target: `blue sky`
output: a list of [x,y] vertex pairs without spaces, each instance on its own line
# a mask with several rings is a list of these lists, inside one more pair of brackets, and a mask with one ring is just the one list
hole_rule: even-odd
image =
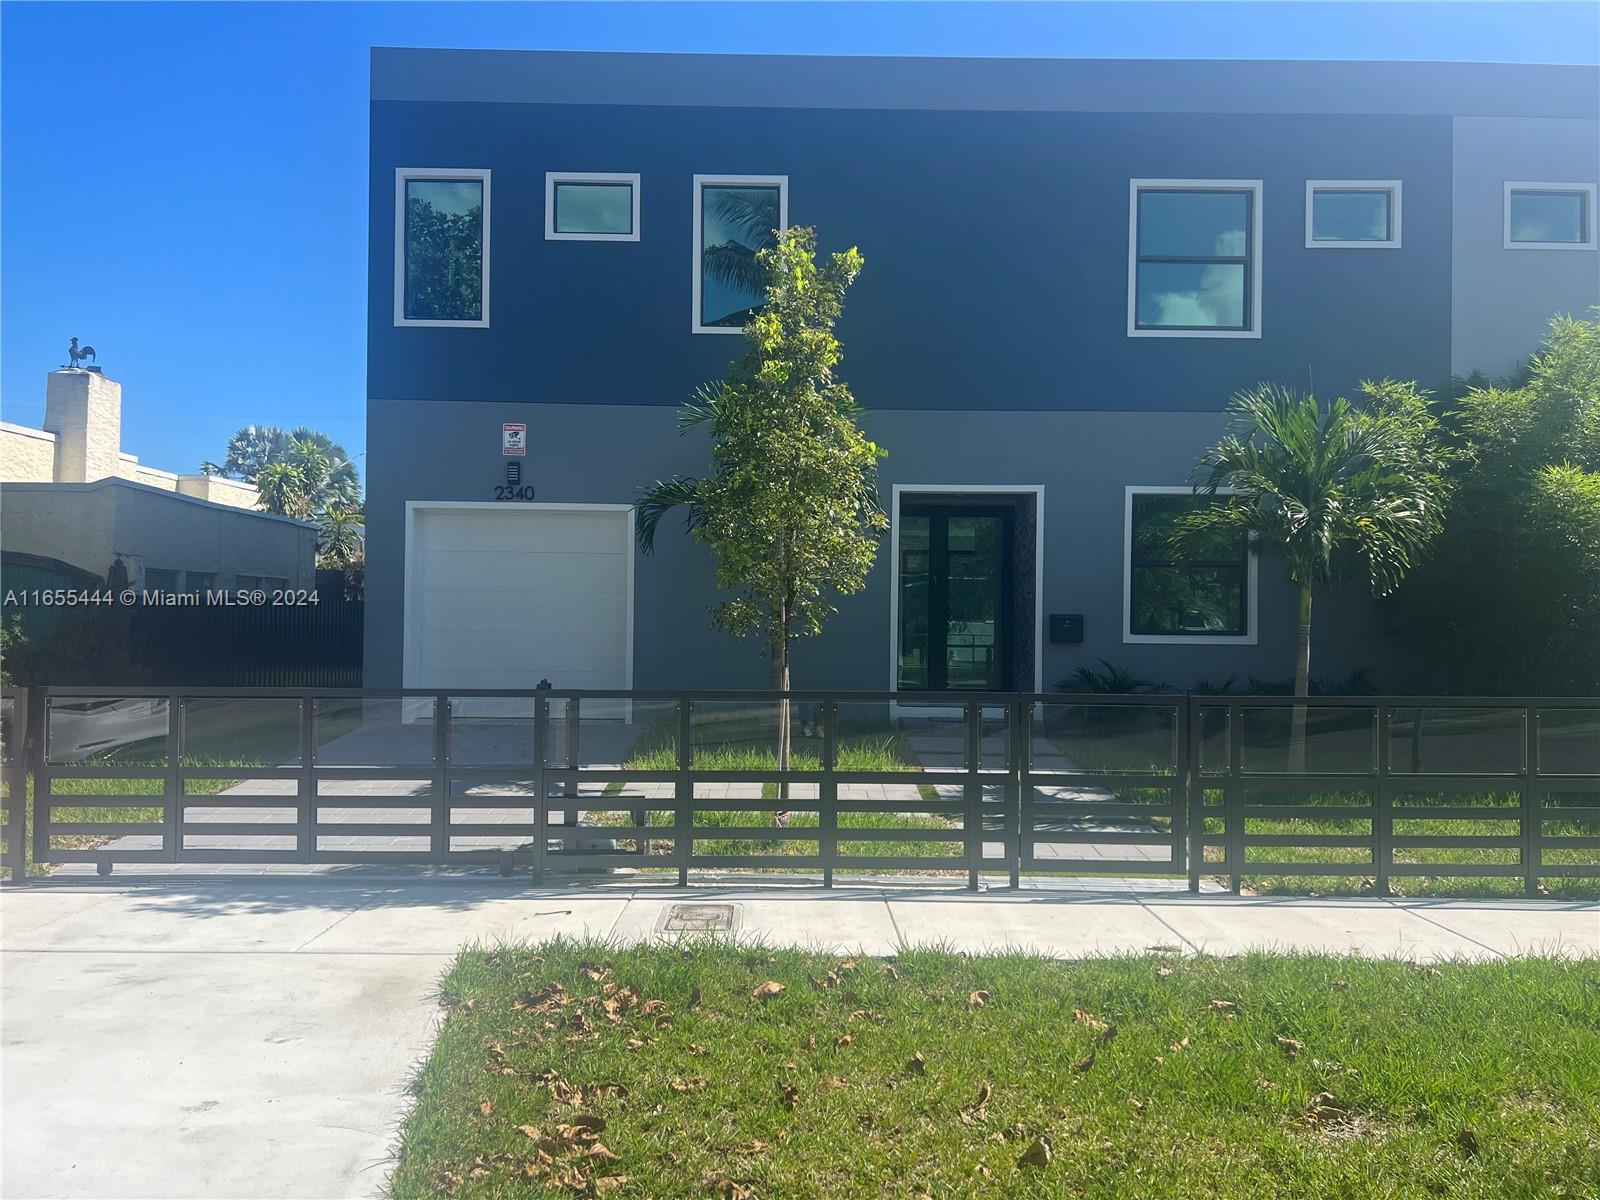
[[1066,5],[776,4],[12,4],[0,4],[0,416],[30,425],[42,418],[44,374],[63,361],[70,335],[93,343],[124,387],[123,448],[155,466],[186,471],[221,455],[230,432],[250,422],[321,427],[357,456],[364,450],[365,204],[368,46],[394,45],[728,52],[1091,57],[1366,58],[1585,63],[1600,61],[1600,4],[1100,3]]

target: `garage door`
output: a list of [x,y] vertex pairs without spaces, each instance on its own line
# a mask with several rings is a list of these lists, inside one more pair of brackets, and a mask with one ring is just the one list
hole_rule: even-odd
[[405,685],[413,687],[531,689],[543,678],[558,688],[622,689],[631,685],[631,582],[633,553],[630,516],[627,507],[588,508],[477,507],[413,508],[406,619]]

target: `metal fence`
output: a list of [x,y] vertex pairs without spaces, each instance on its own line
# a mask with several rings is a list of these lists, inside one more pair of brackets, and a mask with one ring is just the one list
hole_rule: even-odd
[[[1236,892],[1250,876],[1362,876],[1381,894],[1396,880],[1419,875],[1515,878],[1530,896],[1549,878],[1600,878],[1600,699],[1483,698],[837,693],[38,688],[5,692],[5,860],[10,879],[21,879],[25,853],[37,864],[88,863],[107,873],[120,863],[487,864],[545,875],[634,867],[687,881],[694,870],[761,870],[820,874],[936,873],[1010,880],[1045,872],[1225,879]],[[787,765],[780,768],[782,728],[790,731]]]

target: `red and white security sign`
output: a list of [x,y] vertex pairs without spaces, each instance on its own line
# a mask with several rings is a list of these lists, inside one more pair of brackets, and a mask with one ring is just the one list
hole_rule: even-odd
[[526,456],[526,434],[527,428],[525,423],[504,423],[502,435],[502,456]]

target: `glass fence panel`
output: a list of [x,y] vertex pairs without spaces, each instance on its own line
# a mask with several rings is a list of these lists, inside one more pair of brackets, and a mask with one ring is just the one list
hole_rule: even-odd
[[322,766],[385,767],[427,765],[433,763],[434,701],[432,697],[339,698],[322,698],[315,701],[315,764]]
[[170,714],[169,700],[159,697],[50,697],[46,707],[46,754],[51,765],[165,766]]
[[1376,709],[1370,706],[1289,706],[1247,706],[1240,709],[1241,768],[1245,774],[1292,772],[1318,774],[1375,773]]
[[1592,708],[1546,708],[1537,710],[1539,769],[1541,773],[1555,775],[1577,775],[1600,774],[1600,706]]
[[554,698],[549,701],[546,765],[556,768],[627,769],[659,771],[678,769],[679,702],[671,700],[628,701],[605,698]]
[[1171,774],[1176,770],[1178,758],[1178,709],[1176,705],[1116,705],[1085,703],[1056,703],[1033,706],[1032,767],[1038,771]]
[[301,703],[298,699],[258,697],[226,698],[201,697],[182,699],[182,765],[193,768],[292,767],[300,764]]
[[1514,774],[1521,771],[1524,757],[1524,710],[1519,708],[1427,707],[1395,707],[1390,710],[1388,755],[1390,770],[1396,774]]

